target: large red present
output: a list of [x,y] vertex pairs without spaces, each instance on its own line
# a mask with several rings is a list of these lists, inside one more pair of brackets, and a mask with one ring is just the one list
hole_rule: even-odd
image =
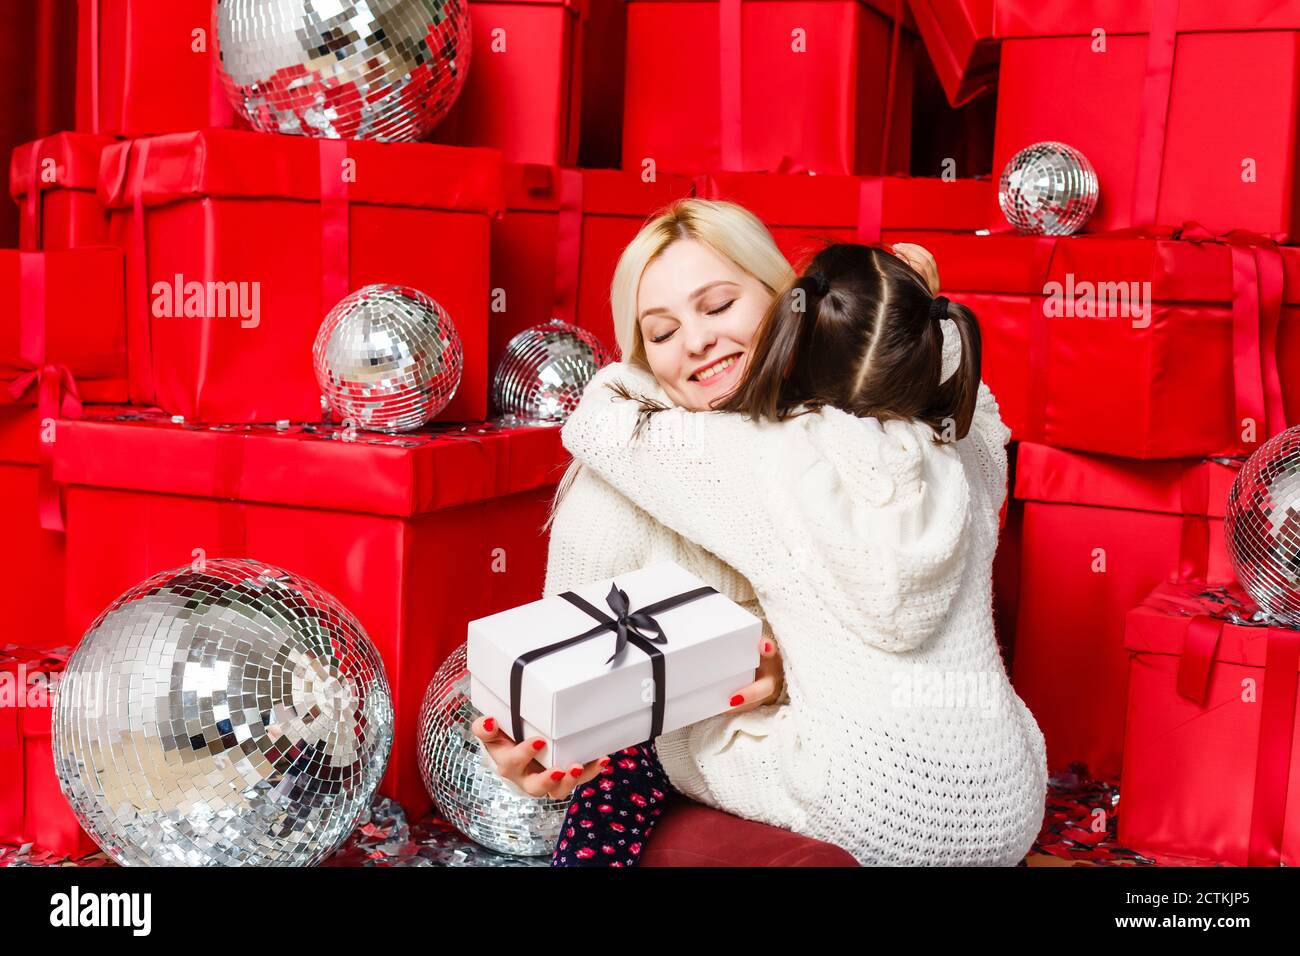
[[75,641],[103,609],[129,588],[154,573],[210,558],[243,556],[280,566],[309,578],[354,612],[384,660],[395,699],[394,752],[381,790],[417,815],[430,805],[418,772],[416,750],[418,711],[435,667],[466,638],[467,621],[536,599],[542,592],[547,549],[542,525],[567,458],[556,427],[439,426],[393,438],[329,426],[204,426],[175,424],[159,411],[105,417],[89,406],[84,419],[63,424],[56,452],[56,478],[64,483],[67,506],[67,635]]
[[235,123],[235,114],[220,81],[215,37],[212,30],[212,0],[79,0],[77,94],[77,129],[82,132],[131,137],[210,127],[227,127]]
[[1300,235],[1300,207],[1295,186],[1300,160],[1300,5],[1263,0],[1226,4],[1213,0],[1155,0],[1145,3],[1111,0],[1098,4],[1061,4],[1044,14],[1041,2],[1000,3],[998,17],[1003,36],[1029,36],[1002,42],[993,170],[998,173],[1018,150],[1042,140],[1060,140],[1082,150],[1097,170],[1101,195],[1088,229],[1095,231],[1196,220],[1214,231],[1244,229],[1281,237]]
[[477,420],[486,417],[489,218],[503,208],[500,160],[497,151],[431,145],[319,140],[227,130],[208,130],[123,143],[105,150],[98,189],[110,212],[111,235],[126,251],[131,400],[156,405],[192,421],[235,422],[320,419],[320,392],[312,372],[311,347],[325,313],[351,290],[376,282],[410,285],[434,297],[454,319],[465,352],[461,386],[438,420]]
[[635,0],[629,4],[622,168],[637,171],[652,163],[658,170],[691,173],[722,169],[740,171],[810,171],[822,174],[859,174],[906,171],[908,167],[914,39],[900,21],[859,0]]
[[757,215],[768,227],[781,250],[795,266],[829,242],[891,243],[906,238],[926,245],[934,234],[972,232],[985,226],[992,187],[990,180],[922,178],[895,176],[853,176],[723,172],[696,176],[696,194],[705,198],[735,201]]
[[0,405],[17,401],[42,404],[46,416],[56,415],[65,391],[70,398],[96,402],[123,402],[127,399],[126,328],[124,317],[124,265],[121,251],[111,247],[95,247],[51,252],[0,251],[0,381]]
[[[468,77],[455,105],[433,134],[437,143],[498,148],[507,161],[570,165],[577,163],[584,123],[603,127],[600,132],[616,148],[618,129],[607,112],[610,106],[621,108],[621,73],[614,74],[606,65],[623,43],[624,16],[622,0],[595,0],[594,5],[617,15],[589,16],[588,6],[593,0],[470,0],[473,46]],[[602,111],[584,109],[584,87],[594,79],[605,87],[603,99],[589,98],[586,102]],[[586,34],[594,28],[602,33],[590,44]]]
[[83,830],[62,793],[56,775],[51,744],[51,722],[54,685],[66,664],[66,649],[40,651],[23,645],[0,645],[0,844],[34,844],[43,850],[76,858],[95,852],[98,847]]
[[1125,644],[1131,657],[1119,838],[1122,843],[1158,859],[1167,856],[1250,866],[1300,865],[1300,738],[1296,734],[1300,632],[1252,622],[1255,607],[1238,588],[1210,588],[1194,585],[1164,585],[1128,614]]
[[958,107],[997,87],[1000,49],[994,19],[999,0],[909,0],[909,6],[913,14],[920,36],[950,103]]
[[40,408],[0,407],[0,525],[5,531],[5,547],[0,553],[0,619],[10,623],[6,640],[21,640],[25,646],[50,647],[67,642],[64,633],[64,534],[59,530],[62,525],[61,498],[53,477],[53,441],[62,435],[62,422],[43,420]]
[[506,215],[492,228],[492,284],[504,297],[491,313],[490,346],[491,365],[495,369],[511,336],[554,317],[593,332],[613,354],[617,354],[609,297],[614,268],[621,253],[647,219],[673,201],[690,194],[691,180],[665,173],[648,182],[637,173],[612,170],[567,169],[537,164],[506,164]]
[[99,164],[103,149],[115,141],[108,137],[74,133],[60,133],[19,146],[12,154],[10,168],[10,193],[20,209],[20,246],[24,249],[62,250],[82,246],[105,244],[108,240],[108,222],[106,213],[96,193]]
[[945,293],[971,308],[981,322],[984,377],[998,397],[1004,419],[1018,439],[1136,458],[1190,457],[1252,450],[1300,414],[1300,251],[1233,236],[1221,243],[1200,229],[1180,230],[1181,239],[1125,236],[1085,236],[1060,239],[1005,235],[971,237],[937,234],[919,238],[937,257]]
[[1127,658],[1123,647],[1125,614],[1157,585],[1170,579],[1228,582],[1233,576],[1221,529],[1224,508],[1236,468],[1216,461],[1136,461],[1070,452],[1030,443],[1019,444],[1014,495],[1022,503],[1018,605],[1012,675],[1016,690],[1033,712],[1046,739],[1049,768],[1060,771],[1073,762],[1085,762],[1095,778],[1109,778],[1119,774],[1122,748]]

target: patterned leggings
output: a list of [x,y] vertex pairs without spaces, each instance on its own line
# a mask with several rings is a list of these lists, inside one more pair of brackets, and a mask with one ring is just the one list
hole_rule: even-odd
[[653,740],[610,754],[610,763],[594,778],[574,790],[563,827],[552,855],[551,867],[628,867],[637,865],[644,846],[673,790],[658,758]]

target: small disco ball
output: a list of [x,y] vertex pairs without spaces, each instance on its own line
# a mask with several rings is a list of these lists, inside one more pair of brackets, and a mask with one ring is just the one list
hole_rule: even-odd
[[1225,515],[1225,534],[1232,563],[1238,580],[1274,624],[1290,628],[1300,628],[1300,426],[1294,426],[1273,437],[1252,454],[1233,482]]
[[1024,234],[1061,236],[1073,234],[1083,228],[1096,209],[1099,187],[1095,170],[1084,154],[1069,145],[1049,141],[1032,145],[1016,153],[1007,164],[1000,178],[998,194],[999,204],[1008,222]]
[[389,759],[393,724],[391,695],[380,657],[355,618],[330,594],[288,571],[243,559],[213,559],[197,570],[187,566],[157,574],[122,595],[96,619],[70,658],[55,695],[52,743],[59,784],[83,827],[109,856],[122,865],[313,865],[337,848],[366,814]]
[[447,406],[459,386],[463,365],[463,349],[457,329],[446,311],[434,300],[414,288],[379,284],[365,286],[342,299],[324,318],[313,347],[313,363],[317,382],[329,405],[342,420],[365,430],[394,433],[413,430],[426,424]]
[[217,0],[214,16],[222,80],[234,108],[257,131],[340,139],[415,141],[425,138],[449,112],[464,84],[471,54],[471,21],[465,0]]
[[509,342],[493,377],[492,394],[493,403],[502,414],[533,422],[564,422],[576,408],[585,387],[598,370],[612,358],[597,338],[587,331],[556,318],[516,334]]
[[492,759],[470,727],[482,715],[469,700],[469,674],[466,668],[466,644],[462,644],[440,665],[426,693],[419,717],[418,758],[423,783],[443,816],[463,834],[489,849],[519,856],[539,856],[554,851],[570,800],[560,800],[523,795],[499,775]]

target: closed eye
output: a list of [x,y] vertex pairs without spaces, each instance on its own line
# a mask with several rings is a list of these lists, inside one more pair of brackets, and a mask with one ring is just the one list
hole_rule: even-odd
[[[706,312],[705,314],[711,316],[720,315],[729,309],[734,303],[735,298],[724,303],[715,309]],[[667,340],[677,330],[673,329],[659,336],[651,338],[651,342],[658,344]]]

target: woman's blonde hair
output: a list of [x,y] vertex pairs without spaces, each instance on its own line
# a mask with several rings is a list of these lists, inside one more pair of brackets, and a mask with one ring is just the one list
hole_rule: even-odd
[[[612,279],[610,301],[615,335],[621,360],[650,371],[637,314],[637,295],[641,278],[646,268],[677,240],[693,239],[706,245],[756,279],[774,296],[795,280],[795,273],[762,221],[743,206],[727,201],[688,198],[675,201],[647,221],[620,255]],[[578,473],[580,462],[573,460],[559,484],[544,529],[551,527],[561,502]]]

